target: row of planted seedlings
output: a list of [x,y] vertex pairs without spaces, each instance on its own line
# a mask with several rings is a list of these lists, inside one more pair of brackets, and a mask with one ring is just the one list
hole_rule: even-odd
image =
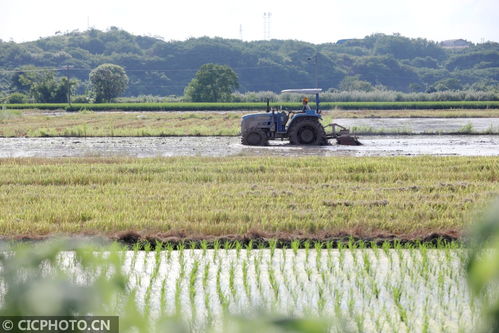
[[456,243],[423,244],[369,243],[350,240],[346,242],[291,242],[288,247],[271,240],[267,247],[261,244],[230,242],[163,244],[137,244],[125,256],[125,270],[129,276],[130,287],[136,295],[138,304],[151,319],[166,315],[179,315],[196,331],[219,323],[225,314],[252,316],[265,313],[289,316],[325,317],[330,319],[333,331],[347,328],[356,331],[432,331],[466,330],[474,326],[479,315],[479,308],[470,298],[463,266],[468,252]]

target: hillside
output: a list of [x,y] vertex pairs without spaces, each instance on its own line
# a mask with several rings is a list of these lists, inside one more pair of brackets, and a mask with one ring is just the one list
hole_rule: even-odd
[[[319,86],[326,89],[338,88],[341,81],[348,76],[357,76],[362,80],[394,90],[405,91],[425,91],[433,89],[441,80],[453,79],[451,88],[458,89],[471,87],[478,88],[495,85],[499,82],[499,43],[479,44],[460,49],[444,49],[438,43],[422,39],[411,39],[396,35],[375,34],[361,39],[354,39],[319,45],[293,40],[279,40],[247,42],[217,38],[202,38],[168,42],[147,36],[136,36],[114,27],[106,31],[92,30],[64,34],[25,43],[0,42],[0,90],[5,93],[15,90],[11,83],[12,71],[29,65],[48,68],[60,68],[65,65],[74,66],[69,72],[71,77],[81,80],[80,93],[84,91],[89,71],[103,63],[112,63],[124,66],[131,81],[126,96],[149,95],[181,95],[185,87],[200,66],[209,62],[230,65],[239,75],[240,92],[269,90],[276,91],[291,87],[314,86],[314,66],[316,53]],[[65,71],[60,70],[57,75],[65,75]]]

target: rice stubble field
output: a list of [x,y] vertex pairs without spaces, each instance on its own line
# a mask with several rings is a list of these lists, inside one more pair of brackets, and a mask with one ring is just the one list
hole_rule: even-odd
[[180,157],[149,159],[115,158],[0,159],[0,227],[3,237],[9,238],[64,234],[98,234],[113,236],[125,232],[136,232],[145,237],[199,239],[207,237],[246,237],[251,234],[288,239],[295,237],[320,239],[347,234],[366,238],[377,237],[402,237],[419,239],[431,233],[447,234],[458,238],[475,213],[498,194],[499,160],[495,157],[423,157],[384,157],[338,158],[316,157],[289,158],[285,157],[232,157],[222,158]]

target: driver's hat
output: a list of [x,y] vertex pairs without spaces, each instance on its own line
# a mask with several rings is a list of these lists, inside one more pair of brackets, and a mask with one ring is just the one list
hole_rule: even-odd
[[308,99],[309,98],[305,97],[303,98],[303,102],[307,102],[308,104]]

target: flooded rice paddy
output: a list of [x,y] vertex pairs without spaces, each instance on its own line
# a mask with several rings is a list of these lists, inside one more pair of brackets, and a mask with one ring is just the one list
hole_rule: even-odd
[[428,155],[487,156],[499,156],[499,135],[447,135],[443,136],[435,135],[423,135],[401,136],[394,135],[390,136],[360,136],[359,140],[364,144],[360,146],[338,146],[333,139],[330,146],[294,146],[285,141],[271,141],[269,146],[263,147],[244,146],[240,142],[240,137],[87,137],[21,138],[0,138],[0,158],[19,157],[74,157],[97,156],[159,157],[180,156],[210,156],[214,157],[237,156],[395,156]]
[[124,270],[129,279],[130,289],[135,292],[139,308],[144,309],[152,317],[178,315],[188,322],[193,331],[200,331],[220,321],[226,311],[232,315],[252,316],[256,313],[263,313],[297,317],[324,317],[331,321],[332,331],[345,332],[446,332],[469,331],[476,326],[480,313],[479,303],[472,301],[463,267],[468,253],[464,250],[454,249],[433,250],[429,249],[315,249],[281,249],[247,250],[237,249],[163,251],[157,252],[130,251],[125,253]]
[[486,131],[495,132],[499,131],[499,118],[345,118],[341,119],[334,119],[334,122],[338,123],[346,127],[351,128],[371,129],[375,131],[383,130],[385,132],[396,132],[419,133],[459,132],[466,129],[478,132],[484,132]]

